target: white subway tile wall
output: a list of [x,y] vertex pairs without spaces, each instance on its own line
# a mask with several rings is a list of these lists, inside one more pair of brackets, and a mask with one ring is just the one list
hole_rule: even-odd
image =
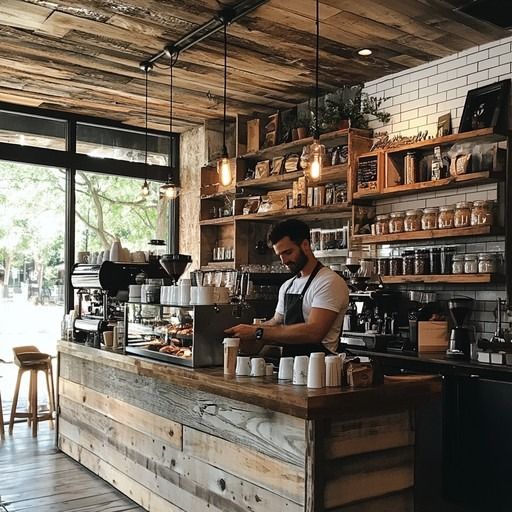
[[[364,84],[366,93],[387,98],[382,108],[391,114],[389,122],[384,125],[376,120],[369,124],[376,132],[386,131],[390,134],[413,135],[419,131],[427,129],[430,135],[435,135],[437,128],[437,120],[442,114],[451,113],[453,130],[457,133],[467,92],[474,88],[512,77],[512,36],[492,43],[474,47],[454,55]],[[408,285],[407,288],[424,289],[436,291],[440,300],[447,300],[455,294],[468,296],[476,299],[472,320],[481,336],[489,339],[496,328],[496,298],[506,299],[505,286],[500,282],[483,285]],[[497,199],[497,185],[492,184],[434,192],[421,193],[414,195],[377,201],[377,213],[387,213],[428,206],[440,206],[466,200],[471,201],[479,199]],[[473,239],[464,239],[464,243],[456,245],[459,253],[495,253],[502,259],[505,245],[503,237],[477,237]],[[414,245],[401,245],[381,247],[376,255],[400,254],[406,248]],[[452,240],[429,240],[425,247],[435,245],[454,245]],[[512,327],[512,319],[503,314],[504,327]],[[414,248],[422,247],[417,243]],[[509,111],[512,118],[512,107]]]

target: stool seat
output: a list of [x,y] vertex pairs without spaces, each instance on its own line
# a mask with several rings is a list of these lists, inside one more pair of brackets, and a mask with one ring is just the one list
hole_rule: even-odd
[[[12,406],[9,427],[9,434],[12,434],[15,417],[28,419],[28,424],[32,426],[32,433],[33,437],[37,437],[37,428],[39,422],[49,420],[51,428],[53,428],[53,418],[55,407],[55,399],[51,355],[40,352],[38,348],[32,345],[32,346],[13,347],[14,359],[14,363],[19,367],[17,381]],[[45,373],[48,395],[49,409],[49,413],[38,414],[37,393],[37,377],[39,370]],[[27,412],[17,412],[17,405],[22,375],[27,371],[30,373],[29,392],[29,407]]]

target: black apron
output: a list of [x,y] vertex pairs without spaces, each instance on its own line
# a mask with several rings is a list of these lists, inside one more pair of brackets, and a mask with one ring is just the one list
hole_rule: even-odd
[[[297,277],[294,278],[286,289],[284,297],[284,325],[292,325],[306,322],[303,315],[303,300],[306,292],[323,265],[319,261],[311,274],[300,294],[287,293]],[[333,353],[325,347],[323,343],[304,343],[302,344],[287,344],[283,345],[283,356],[287,356],[308,355],[312,352],[325,352],[327,355]]]

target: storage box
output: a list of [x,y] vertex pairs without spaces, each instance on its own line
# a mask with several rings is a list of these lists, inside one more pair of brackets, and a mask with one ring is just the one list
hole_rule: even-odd
[[418,324],[418,352],[440,352],[447,350],[449,337],[448,332],[448,321],[420,321]]

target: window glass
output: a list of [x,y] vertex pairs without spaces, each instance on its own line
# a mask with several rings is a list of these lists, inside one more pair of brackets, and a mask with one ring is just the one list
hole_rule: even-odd
[[118,237],[123,247],[131,252],[147,250],[148,241],[155,238],[167,241],[168,235],[168,201],[158,193],[160,183],[150,182],[150,195],[144,198],[141,194],[142,180],[131,178],[77,171],[76,178],[76,219],[75,254],[82,252],[88,253],[89,261],[97,259],[98,254],[108,250]]
[[[77,123],[77,153],[100,158],[109,158],[134,162],[145,162],[145,133],[84,123]],[[148,164],[153,165],[159,165],[164,166],[168,165],[169,143],[169,136],[148,134]]]
[[14,144],[58,150],[63,151],[66,149],[66,131],[67,121],[63,120],[26,114],[4,111],[0,110],[0,142]]

